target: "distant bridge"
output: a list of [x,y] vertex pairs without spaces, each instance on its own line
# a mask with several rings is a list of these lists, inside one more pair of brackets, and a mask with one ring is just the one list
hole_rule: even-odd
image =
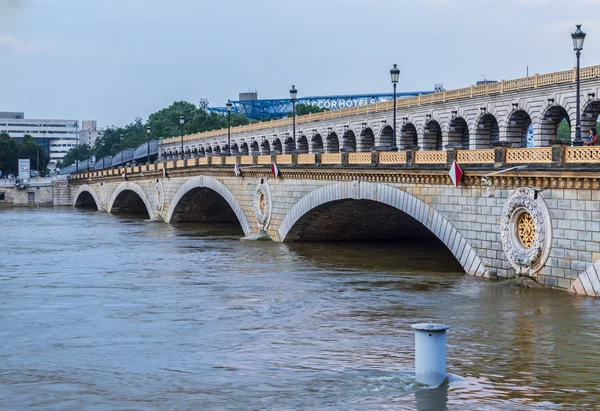
[[[310,105],[332,110],[362,106],[380,102],[393,101],[393,93],[372,93],[370,94],[336,95],[330,96],[313,96],[303,97],[296,99],[296,103]],[[290,98],[286,99],[272,99],[242,100],[232,101],[233,105],[232,112],[242,114],[246,117],[252,119],[277,118],[286,117],[292,110],[292,104]],[[433,93],[433,91],[416,91],[414,92],[398,92],[396,96],[400,98],[417,96],[420,94],[424,95]],[[208,108],[209,111],[221,113],[226,113],[226,107],[215,107],[213,108]]]

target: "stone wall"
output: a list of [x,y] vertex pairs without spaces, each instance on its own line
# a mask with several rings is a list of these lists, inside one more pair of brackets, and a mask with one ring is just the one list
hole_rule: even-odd
[[49,207],[53,206],[53,186],[43,186],[41,187],[29,187],[25,188],[5,187],[0,187],[0,199],[3,192],[4,196],[4,200],[0,200],[0,207],[37,207],[41,206],[45,207]]
[[[541,178],[498,177],[494,187],[481,185],[481,178],[474,175],[457,188],[449,184],[445,172],[416,173],[404,175],[397,171],[382,171],[374,176],[363,171],[309,170],[283,172],[283,178],[274,179],[266,169],[247,169],[241,178],[221,169],[205,169],[202,174],[186,169],[173,171],[168,178],[138,176],[125,181],[116,177],[73,185],[71,204],[78,192],[89,191],[102,210],[112,212],[115,199],[123,192],[137,193],[152,217],[174,222],[182,218],[188,221],[210,221],[211,214],[217,216],[219,221],[230,221],[234,215],[247,235],[264,231],[275,241],[411,238],[421,240],[436,237],[445,244],[469,274],[510,278],[519,273],[535,277],[544,285],[580,292],[583,288],[586,294],[600,295],[600,277],[596,276],[595,281],[582,283],[578,278],[600,259],[600,186],[574,175],[551,184],[548,176]],[[529,249],[519,248],[511,215],[515,209],[519,215],[526,211],[533,216],[537,242]],[[204,204],[218,198],[212,205]]]

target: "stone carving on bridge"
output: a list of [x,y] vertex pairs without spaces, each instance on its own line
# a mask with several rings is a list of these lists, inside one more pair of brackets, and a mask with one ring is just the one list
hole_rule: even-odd
[[266,181],[261,179],[255,191],[253,203],[254,210],[257,222],[261,231],[265,231],[270,223],[272,205],[270,189]]
[[155,206],[156,210],[159,214],[163,212],[164,206],[164,187],[162,181],[163,180],[161,180],[156,183],[155,188],[155,194],[156,204]]
[[503,250],[509,262],[515,269],[519,275],[533,276],[543,268],[548,258],[551,246],[552,232],[550,215],[545,201],[534,188],[526,187],[520,187],[508,197],[504,207],[501,223],[501,237]]

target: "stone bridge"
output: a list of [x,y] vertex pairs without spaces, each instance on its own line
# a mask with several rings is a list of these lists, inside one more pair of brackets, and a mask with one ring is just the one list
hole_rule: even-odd
[[[448,145],[454,145],[463,149],[487,149],[499,142],[512,147],[525,147],[529,125],[533,126],[535,147],[548,147],[557,137],[557,128],[564,118],[570,123],[573,138],[575,133],[576,101],[575,85],[576,69],[560,72],[492,83],[397,100],[397,145],[401,150],[417,146],[423,151],[444,149]],[[296,136],[292,136],[292,118],[231,128],[231,151],[233,155],[292,153],[295,144],[299,153],[369,152],[374,147],[385,150],[391,146],[393,131],[393,101],[296,117]],[[168,159],[211,156],[227,152],[227,128],[183,137],[183,157],[182,155],[182,138],[176,137],[163,140],[160,149],[161,159]],[[600,113],[600,66],[581,68],[581,121],[584,139],[589,128],[594,126]]]
[[[263,233],[275,241],[387,240],[440,241],[469,275],[509,278],[518,274],[531,276],[544,285],[586,295],[600,296],[600,176],[594,167],[600,160],[599,148],[566,147],[558,145],[549,148],[529,149],[497,147],[492,150],[454,150],[423,152],[434,157],[418,158],[419,151],[327,154],[313,154],[312,164],[300,164],[299,159],[304,154],[205,157],[73,175],[68,183],[72,205],[113,213],[133,214],[170,223],[218,222],[239,224],[241,237]],[[448,164],[458,158],[464,163],[465,175],[457,188],[448,177]],[[276,179],[271,172],[271,163],[277,163],[281,174]],[[236,175],[234,165],[240,163],[241,175]],[[334,162],[326,156],[337,156]]]

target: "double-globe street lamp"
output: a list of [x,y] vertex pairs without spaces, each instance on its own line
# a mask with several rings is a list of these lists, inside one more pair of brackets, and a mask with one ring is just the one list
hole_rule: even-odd
[[396,107],[397,101],[396,103],[397,84],[399,79],[400,71],[397,67],[397,64],[393,64],[393,68],[390,70],[391,80],[393,87],[393,127],[392,140],[392,144],[389,151],[397,151],[398,149],[397,145],[396,130]]
[[295,122],[296,112],[295,107],[297,95],[297,90],[293,84],[292,87],[289,91],[292,104],[293,124],[293,136],[292,134],[293,142],[293,151],[296,152],[297,148],[296,141]]
[[185,119],[183,115],[180,115],[179,120],[180,127],[181,141],[181,159],[183,159],[185,158],[184,151],[184,143],[183,126],[185,122]]
[[586,35],[586,33],[581,30],[581,24],[577,24],[576,29],[571,35],[573,42],[574,49],[576,52],[577,61],[576,78],[576,125],[575,138],[573,142],[573,146],[582,146],[584,142],[581,137],[580,110],[580,57]]
[[226,155],[231,155],[231,145],[230,141],[231,137],[231,117],[232,103],[230,99],[226,104],[226,108],[228,116],[228,136],[227,147],[227,151]]

